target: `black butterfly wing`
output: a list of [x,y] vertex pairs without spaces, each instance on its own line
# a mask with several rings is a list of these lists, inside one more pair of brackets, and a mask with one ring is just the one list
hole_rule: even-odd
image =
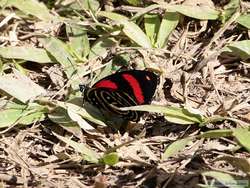
[[116,73],[112,75],[106,77],[94,84],[92,88],[104,88],[109,89],[113,91],[118,91],[127,93],[133,98],[134,98],[138,105],[146,104],[150,103],[155,92],[157,84],[158,78],[158,76],[154,73],[149,71],[141,70],[132,70],[128,71],[125,71]]
[[134,121],[138,121],[142,113],[134,111],[122,111],[117,108],[122,107],[133,106],[137,105],[148,104],[151,102],[153,96],[156,89],[157,84],[158,76],[152,72],[148,71],[134,70],[130,70],[132,71],[127,71],[119,72],[104,78],[95,83],[92,87],[84,91],[84,100],[91,103],[95,106],[105,110],[123,117],[130,120]]

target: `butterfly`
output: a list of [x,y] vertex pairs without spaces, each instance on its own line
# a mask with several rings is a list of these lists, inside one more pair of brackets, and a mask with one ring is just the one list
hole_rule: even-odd
[[[88,102],[92,105],[111,114],[124,118],[128,120],[137,122],[143,114],[143,112],[133,111],[129,110],[127,111],[123,111],[118,108],[122,107],[126,107],[139,105],[150,104],[156,89],[158,81],[158,75],[150,71],[144,70],[129,70],[115,73],[104,78],[96,82],[91,88],[85,87],[83,93],[84,103]],[[83,90],[80,85],[80,90]]]

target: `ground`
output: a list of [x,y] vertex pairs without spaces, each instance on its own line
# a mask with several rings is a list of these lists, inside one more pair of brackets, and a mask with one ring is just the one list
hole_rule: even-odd
[[[249,21],[243,17],[249,15],[249,1],[171,1],[167,2],[131,0],[132,1],[71,1],[15,1],[8,3],[0,0],[1,11],[0,20],[0,71],[0,107],[0,187],[93,187],[97,188],[112,187],[209,187],[214,180],[214,187],[231,187],[235,184],[239,187],[249,187],[250,167],[249,125],[250,121],[250,65]],[[151,106],[143,107],[146,112],[138,122],[125,122],[126,126],[119,130],[114,129],[118,123],[113,123],[114,127],[104,126],[102,121],[88,115],[83,104],[83,97],[78,85],[90,86],[98,80],[118,70],[145,69],[155,72],[160,78]]]

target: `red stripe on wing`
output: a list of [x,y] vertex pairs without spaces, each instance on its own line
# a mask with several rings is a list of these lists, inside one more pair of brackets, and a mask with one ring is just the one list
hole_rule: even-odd
[[122,77],[128,82],[131,87],[133,91],[134,96],[135,96],[138,103],[140,104],[144,103],[144,96],[143,94],[139,83],[135,77],[129,74],[122,74]]
[[117,84],[113,82],[110,80],[103,80],[98,82],[93,86],[96,88],[102,88],[117,89],[118,88]]

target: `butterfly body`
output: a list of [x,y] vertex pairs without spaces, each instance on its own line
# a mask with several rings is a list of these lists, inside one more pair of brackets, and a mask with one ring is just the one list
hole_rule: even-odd
[[128,120],[134,121],[138,121],[143,112],[131,111],[123,111],[118,108],[138,105],[149,104],[151,101],[156,89],[157,84],[158,76],[152,72],[144,70],[130,70],[116,73],[108,76],[98,81],[90,88],[86,88],[84,91],[84,101],[89,103],[96,107],[116,115],[123,117]]

